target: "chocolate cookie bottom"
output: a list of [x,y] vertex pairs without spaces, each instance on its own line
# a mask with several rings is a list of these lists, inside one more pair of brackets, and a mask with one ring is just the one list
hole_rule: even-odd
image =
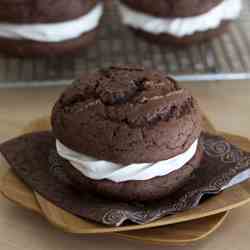
[[187,45],[191,45],[194,43],[198,43],[206,41],[218,36],[229,30],[230,25],[231,21],[225,21],[221,23],[221,24],[218,28],[209,30],[205,32],[197,32],[192,35],[190,35],[182,37],[178,37],[168,34],[162,34],[156,35],[146,32],[142,30],[129,27],[135,34],[149,41],[154,43],[158,43],[162,45],[175,45],[180,46]]
[[165,197],[180,188],[184,183],[191,175],[194,170],[199,167],[201,159],[203,154],[202,149],[200,144],[199,146],[196,155],[182,168],[162,177],[156,177],[148,180],[142,181],[129,181],[117,183],[109,180],[93,180],[88,178],[83,175],[76,169],[72,167],[68,161],[64,161],[63,167],[68,176],[71,180],[73,186],[77,189],[82,192],[90,191],[100,195],[109,199],[113,199],[123,201],[138,201],[136,202],[145,201],[156,200]]
[[133,202],[125,203],[103,198],[86,190],[79,192],[70,185],[66,174],[62,167],[64,160],[58,161],[55,146],[55,138],[51,132],[46,131],[24,135],[6,142],[0,145],[0,151],[20,179],[32,189],[49,201],[70,213],[83,218],[111,226],[119,226],[126,222],[132,222],[138,224],[143,224],[148,223],[168,215],[172,215],[198,206],[202,200],[209,197],[213,194],[217,194],[236,176],[250,168],[250,154],[231,144],[223,138],[219,136],[205,133],[202,133],[200,143],[203,150],[202,159],[198,167],[193,171],[191,175],[180,189],[173,193],[156,202],[147,202],[143,203]]
[[2,53],[11,56],[25,57],[42,56],[50,56],[66,54],[76,54],[82,49],[86,47],[92,43],[95,40],[97,33],[98,28],[84,34],[77,38],[66,41],[60,42],[40,42],[28,40],[19,40],[0,38],[0,53]]

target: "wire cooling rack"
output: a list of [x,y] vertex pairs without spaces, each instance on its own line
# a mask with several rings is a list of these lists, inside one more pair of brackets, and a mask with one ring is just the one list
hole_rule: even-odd
[[105,17],[102,22],[96,43],[75,57],[66,57],[27,59],[11,58],[0,56],[0,87],[37,86],[43,86],[64,84],[68,84],[81,73],[85,71],[91,71],[101,67],[105,67],[114,64],[138,64],[168,72],[180,81],[189,80],[193,81],[204,80],[245,79],[250,79],[250,31],[249,29],[250,19],[247,15],[250,13],[248,0],[246,0],[244,10],[240,19],[232,25],[229,32],[211,41],[198,45],[194,45],[190,47],[181,49],[173,49],[169,47],[158,46],[147,42],[137,37],[121,24],[116,4],[107,4]]

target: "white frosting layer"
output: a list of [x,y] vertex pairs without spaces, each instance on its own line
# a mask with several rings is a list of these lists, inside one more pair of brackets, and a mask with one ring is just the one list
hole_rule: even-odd
[[231,20],[236,19],[240,14],[242,7],[242,0],[225,0],[221,3],[208,12],[204,14],[198,16],[178,18],[164,18],[152,16],[134,10],[120,3],[119,6],[120,11],[123,21],[123,23],[134,28],[139,29],[154,34],[158,34],[165,33],[180,37],[194,34],[196,32],[200,32],[205,31],[219,27],[222,21]]
[[101,17],[103,13],[103,5],[99,4],[93,8],[89,13],[79,18],[72,20],[63,22],[43,24],[20,24],[0,23],[0,37],[14,39],[25,39],[42,42],[59,42],[76,38],[80,37],[81,35],[94,29],[98,26]]
[[56,144],[58,154],[63,158],[69,161],[73,167],[74,167],[79,171],[85,176],[91,179],[98,180],[107,179],[116,182],[120,182],[136,180],[147,180],[155,177],[162,176],[166,175],[182,167],[189,161],[192,159],[196,152],[198,144],[198,139],[193,143],[187,151],[170,159],[157,162],[153,163],[146,163],[132,164],[125,166],[102,160],[98,160],[80,153],[74,151],[68,148],[59,141],[57,139]]

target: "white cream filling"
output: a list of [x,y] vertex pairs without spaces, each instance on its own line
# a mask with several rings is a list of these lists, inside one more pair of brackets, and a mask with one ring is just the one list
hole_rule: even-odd
[[80,37],[81,35],[94,29],[98,26],[101,17],[103,13],[103,4],[99,4],[93,8],[89,13],[83,16],[76,19],[63,22],[54,23],[38,24],[18,24],[4,23],[0,23],[0,37],[14,39],[27,39],[35,41],[44,42],[59,42],[68,40]]
[[225,0],[221,3],[208,12],[204,14],[198,16],[178,18],[163,18],[151,16],[144,13],[141,13],[128,7],[123,4],[119,3],[119,7],[123,22],[125,24],[134,28],[138,29],[154,34],[158,34],[165,33],[180,37],[194,34],[196,32],[209,31],[207,30],[218,28],[222,21],[233,20],[239,17],[242,7],[242,0]]
[[174,171],[179,169],[184,166],[187,162],[191,160],[196,153],[198,144],[198,139],[193,143],[188,150],[183,153],[176,156],[167,160],[151,163],[144,163],[132,164],[125,166],[114,163],[108,161],[100,160],[90,157],[81,153],[76,152],[70,149],[57,140],[56,142],[56,146],[58,154],[63,158],[69,161],[73,167],[74,167],[79,171],[85,176],[91,179],[95,180],[99,180],[106,179],[116,182],[122,182],[136,180],[147,180],[155,177],[162,176],[169,174]]

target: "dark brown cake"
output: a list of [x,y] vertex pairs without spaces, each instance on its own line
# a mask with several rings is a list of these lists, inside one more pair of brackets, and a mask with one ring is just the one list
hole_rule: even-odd
[[8,0],[1,0],[0,5],[0,22],[17,23],[25,23],[23,24],[32,23],[51,23],[62,22],[74,19],[87,14],[100,0],[75,0],[71,1],[67,0]]
[[[70,181],[64,171],[65,167],[71,168],[67,163],[56,155],[55,146],[55,139],[53,135],[49,130],[44,132],[35,132],[23,135],[0,144],[0,151],[3,156],[11,167],[11,169],[29,188],[57,206],[68,212],[85,219],[111,226],[116,226],[127,225],[127,223],[144,224],[157,220],[168,215],[173,215],[197,207],[200,203],[217,194],[237,176],[241,175],[250,168],[250,153],[243,150],[233,145],[223,137],[206,133],[202,133],[200,137],[200,145],[203,149],[202,159],[199,165],[185,183],[179,189],[157,201],[147,202],[122,202],[105,198],[88,191],[87,187],[80,192],[70,186]],[[124,197],[123,191],[126,187],[119,189],[119,185],[110,184],[110,188],[115,187],[111,190],[120,197]],[[145,196],[155,195],[156,187],[155,185],[148,186],[148,181],[143,188],[147,186],[146,192]],[[236,137],[239,143],[244,143],[244,147],[248,148],[249,142],[246,138]],[[163,187],[157,190],[168,189],[168,182],[163,181],[158,183]],[[228,191],[220,197],[226,197],[230,194],[235,195],[234,187],[232,191]],[[219,207],[223,208],[226,205],[222,201]],[[248,183],[243,184],[242,188],[249,186],[249,180]],[[173,182],[175,176],[173,175],[169,181]],[[207,202],[213,205],[215,201],[211,201]],[[232,135],[231,139],[235,140],[235,136]],[[226,136],[230,139],[230,134]],[[77,186],[74,181],[74,186]]]
[[[121,0],[121,3],[125,6],[130,9],[149,16],[156,17],[171,19],[180,18],[190,18],[205,14],[212,10],[226,0],[161,0],[157,1],[147,0]],[[198,30],[190,35],[190,34],[181,36],[175,35],[172,33],[155,33],[151,33],[135,25],[126,24],[134,33],[140,37],[144,38],[149,41],[163,45],[190,45],[196,43],[203,42],[209,40],[222,34],[227,31],[231,20],[227,19],[222,20],[218,27],[214,28],[215,27],[202,31]],[[179,24],[181,30],[184,26]],[[122,16],[127,14],[121,12]]]
[[[133,66],[117,66],[102,70],[90,75],[83,75],[70,86],[66,90],[56,103],[53,109],[51,118],[53,133],[58,140],[72,150],[98,159],[126,165],[134,163],[149,163],[168,159],[183,153],[199,138],[201,131],[201,115],[197,103],[187,90],[179,88],[176,82],[167,75]],[[88,190],[109,198],[125,201],[145,201],[158,199],[169,194],[179,188],[191,175],[194,169],[198,168],[202,155],[202,149],[199,144],[196,154],[185,166],[162,177],[155,177],[147,180],[116,182],[107,179],[99,180],[93,180],[85,176],[71,165],[70,161],[64,160],[63,167],[70,178],[74,187],[84,191]],[[56,155],[60,162],[61,157]]]
[[[88,14],[96,6],[102,1],[98,0],[76,0],[72,1],[64,0],[50,1],[52,0],[17,0],[11,1],[3,0],[0,4],[0,22],[16,25],[23,24],[29,25],[38,24],[56,24],[76,19]],[[95,40],[98,29],[97,27],[89,31],[83,32],[79,37],[57,41],[39,41],[36,39],[32,40],[31,38],[18,38],[0,37],[0,52],[12,56],[28,57],[37,56],[51,56],[65,54],[75,54],[89,45]]]
[[196,101],[187,90],[181,89],[178,87],[175,81],[166,75],[156,72],[134,67],[112,67],[106,70],[102,70],[90,75],[84,75],[65,91],[54,107],[52,114],[52,122],[53,132],[58,139],[69,148],[76,151],[96,158],[101,160],[105,160],[123,164],[153,162],[163,160],[173,157],[186,151],[200,135],[201,129],[201,115]]
[[98,30],[99,29],[95,29],[95,30],[88,32],[77,38],[61,42],[40,42],[28,40],[17,40],[0,38],[0,51],[7,55],[12,56],[24,57],[41,56],[51,56],[67,54],[73,55],[74,54],[79,53],[79,51],[91,45],[91,43],[95,40]]
[[135,10],[149,14],[154,16],[163,17],[186,17],[195,16],[203,14],[207,12],[223,1],[224,0],[156,0],[158,1],[150,0],[120,0],[125,4],[131,8]]
[[68,176],[72,181],[73,186],[79,190],[83,190],[84,191],[88,190],[94,193],[101,195],[106,198],[125,201],[147,201],[160,199],[174,192],[180,188],[191,176],[194,170],[200,166],[200,162],[202,158],[202,149],[200,145],[196,154],[185,166],[184,165],[181,169],[174,171],[167,175],[153,178],[148,180],[138,181],[129,181],[117,183],[109,180],[93,180],[84,176],[76,169],[71,166],[69,162],[64,161],[63,168]]

